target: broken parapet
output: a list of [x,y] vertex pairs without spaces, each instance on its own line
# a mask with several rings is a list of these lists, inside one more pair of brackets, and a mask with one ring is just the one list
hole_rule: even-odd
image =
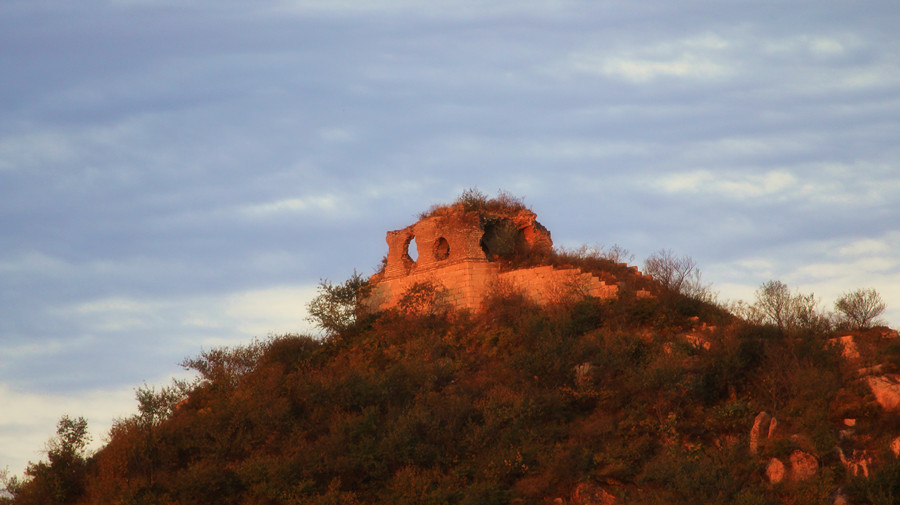
[[559,299],[561,292],[572,292],[602,298],[615,297],[617,287],[577,268],[558,268],[548,265],[502,271],[500,260],[549,253],[553,247],[549,231],[536,221],[536,214],[526,209],[513,209],[507,212],[467,211],[459,204],[434,213],[405,228],[387,233],[388,253],[383,271],[372,278],[372,291],[366,303],[371,310],[382,310],[396,306],[405,292],[418,283],[429,283],[445,291],[447,301],[459,308],[477,310],[490,291],[500,286],[520,291],[538,303],[545,304]]

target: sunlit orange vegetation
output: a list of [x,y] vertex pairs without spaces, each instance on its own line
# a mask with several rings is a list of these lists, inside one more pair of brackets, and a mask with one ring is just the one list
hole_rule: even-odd
[[[884,411],[857,377],[858,367],[877,363],[892,371],[900,364],[900,344],[882,337],[884,328],[851,332],[860,343],[859,365],[848,365],[833,326],[812,318],[779,327],[764,316],[740,318],[707,300],[655,285],[650,298],[624,287],[614,299],[566,298],[554,305],[535,306],[520,292],[497,290],[478,313],[440,307],[432,290],[418,288],[401,307],[377,313],[344,312],[326,338],[286,335],[240,347],[209,350],[183,364],[198,373],[198,381],[138,390],[139,415],[117,421],[104,448],[86,456],[70,421],[58,438],[50,462],[31,466],[27,480],[12,482],[13,504],[144,504],[542,504],[563,503],[708,504],[829,503],[837,489],[856,503],[889,503],[900,494],[900,465],[886,448],[900,430],[897,414]],[[623,284],[649,282],[615,260],[572,251],[556,257],[603,269]],[[815,462],[810,476],[773,483],[766,472],[773,460],[788,462],[799,451]],[[777,419],[777,428],[751,443],[751,426],[761,410]],[[870,455],[866,478],[852,470],[835,450],[849,458],[863,450]],[[848,436],[847,419],[858,420]]]

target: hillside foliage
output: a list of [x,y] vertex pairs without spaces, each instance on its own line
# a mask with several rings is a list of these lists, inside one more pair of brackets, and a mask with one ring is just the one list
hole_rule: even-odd
[[[159,388],[145,386],[137,390],[137,414],[116,421],[102,450],[86,454],[86,422],[64,417],[43,461],[29,465],[24,479],[4,478],[9,495],[0,502],[19,505],[92,504],[264,505],[389,504],[454,505],[552,504],[831,504],[837,492],[858,504],[890,504],[900,500],[900,462],[885,449],[900,432],[900,420],[877,405],[834,340],[835,329],[852,325],[865,348],[864,364],[895,372],[900,364],[900,345],[865,331],[884,307],[867,291],[848,299],[844,319],[824,314],[813,297],[795,292],[776,280],[762,285],[751,304],[718,305],[692,259],[662,251],[651,257],[650,276],[622,263],[633,256],[616,246],[553,252],[538,259],[547,264],[580,268],[620,287],[616,298],[598,299],[575,292],[543,307],[532,303],[524,293],[498,287],[477,312],[453,310],[434,285],[414,284],[396,308],[371,314],[359,309],[368,283],[357,274],[342,284],[323,281],[308,311],[325,336],[281,335],[242,346],[210,349],[181,363],[197,377]],[[812,454],[816,462],[813,477],[772,484],[766,475],[766,463],[799,453]],[[759,444],[750,438],[755,416],[764,411],[778,419],[778,434]],[[872,456],[868,477],[850,474],[841,455],[861,452]],[[522,202],[470,193],[458,205],[517,207]],[[847,419],[860,420],[852,437],[845,436]]]

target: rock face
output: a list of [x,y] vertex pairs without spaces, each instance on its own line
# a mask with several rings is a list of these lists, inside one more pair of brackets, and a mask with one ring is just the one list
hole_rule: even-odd
[[458,204],[428,216],[405,228],[388,232],[386,238],[389,249],[383,272],[372,277],[373,289],[365,304],[372,310],[386,309],[397,305],[404,293],[417,284],[428,283],[444,291],[448,302],[459,308],[478,309],[483,299],[494,289],[506,288],[522,292],[534,301],[542,304],[556,301],[568,292],[603,298],[615,297],[617,285],[608,285],[597,277],[577,268],[557,268],[550,265],[501,271],[499,259],[546,253],[552,249],[550,234],[537,220],[534,213],[523,208],[507,212],[466,211]]
[[863,379],[872,391],[878,404],[886,411],[900,411],[900,375],[894,374],[886,374],[879,376],[868,376]]
[[845,335],[847,336],[837,337],[831,340],[831,341],[840,348],[842,357],[847,360],[860,360],[861,355],[852,335]]

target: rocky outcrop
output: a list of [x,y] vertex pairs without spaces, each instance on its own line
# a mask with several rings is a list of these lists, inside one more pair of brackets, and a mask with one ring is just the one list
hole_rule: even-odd
[[860,476],[868,478],[873,459],[867,450],[853,450],[848,458],[842,449],[837,448],[837,453],[841,462],[847,470],[848,475],[853,476]]
[[831,339],[832,343],[840,348],[842,357],[847,360],[860,360],[861,355],[852,335],[842,336]]
[[788,458],[788,466],[780,458],[771,458],[767,463],[765,472],[766,476],[771,484],[777,484],[786,480],[795,481],[803,481],[814,477],[818,471],[819,462],[815,456],[807,452],[799,450],[794,450]]
[[749,436],[749,449],[751,454],[757,454],[760,448],[769,438],[773,436],[778,422],[770,415],[766,412],[762,410],[755,418]]
[[900,375],[894,374],[886,374],[879,376],[868,376],[863,379],[871,390],[878,404],[886,411],[900,411]]
[[575,382],[576,386],[584,388],[590,386],[593,382],[591,373],[593,368],[592,364],[589,362],[585,362],[575,367]]

